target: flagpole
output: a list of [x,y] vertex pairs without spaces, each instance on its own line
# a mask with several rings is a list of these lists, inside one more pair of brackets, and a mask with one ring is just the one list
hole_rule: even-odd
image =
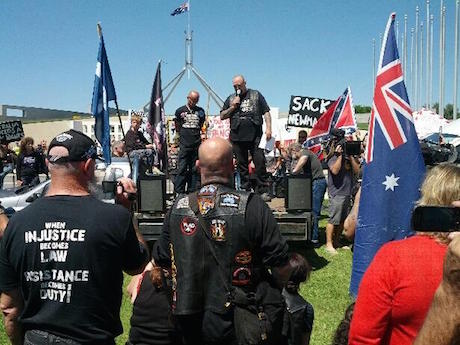
[[415,111],[418,111],[419,106],[418,83],[418,75],[419,71],[418,60],[418,46],[419,42],[418,41],[419,21],[419,8],[420,7],[416,6],[416,13],[415,34],[415,78],[414,82],[415,86],[415,98],[414,102],[415,106]]
[[407,14],[405,14],[404,17],[404,42],[403,57],[404,75],[404,79],[407,80],[407,65],[408,67],[407,60]]
[[438,112],[440,116],[444,117],[443,96],[443,90],[442,92],[443,86],[443,23],[444,19],[443,12],[443,0],[441,0],[440,7],[440,30],[439,51],[439,95],[438,108]]
[[429,96],[429,55],[431,42],[430,41],[430,22],[429,24],[430,18],[430,0],[427,0],[426,3],[426,56],[426,79],[425,88],[426,86],[425,95],[425,101],[427,109],[429,109],[430,105]]
[[423,21],[421,21],[420,24],[420,67],[419,86],[419,107],[422,108],[424,104],[423,103],[423,69],[424,71],[423,64]]
[[457,110],[458,76],[458,64],[459,46],[458,42],[459,26],[459,0],[456,0],[455,25],[455,38],[454,61],[454,87],[453,110],[453,120],[457,120]]
[[410,55],[411,53],[410,60],[410,68],[411,88],[411,94],[412,102],[411,100],[412,109],[415,110],[415,91],[414,72],[414,28],[411,28],[411,42]]
[[430,109],[432,108],[433,102],[433,65],[434,37],[434,16],[432,13],[430,16],[430,43],[431,41],[430,48],[430,62],[429,83],[429,99]]

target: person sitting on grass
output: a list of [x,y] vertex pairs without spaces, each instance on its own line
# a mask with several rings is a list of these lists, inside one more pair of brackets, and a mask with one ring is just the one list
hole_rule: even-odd
[[310,336],[312,331],[314,318],[314,311],[313,306],[302,297],[299,293],[299,288],[300,284],[308,279],[311,271],[311,267],[305,258],[301,255],[297,253],[291,253],[289,256],[289,264],[291,273],[285,285],[282,293],[286,303],[287,313],[286,311],[283,327],[283,334],[287,339],[288,345],[308,345],[310,341]]

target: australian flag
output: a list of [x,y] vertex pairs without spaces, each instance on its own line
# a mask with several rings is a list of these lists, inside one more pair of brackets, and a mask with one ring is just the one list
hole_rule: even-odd
[[419,189],[425,172],[425,168],[418,140],[413,122],[412,113],[403,78],[403,73],[398,53],[394,27],[395,15],[393,12],[389,18],[383,40],[375,85],[374,96],[369,127],[366,161],[364,166],[361,195],[358,216],[358,224],[356,232],[350,291],[356,297],[362,276],[378,250],[384,244],[392,240],[402,239],[412,234],[410,227],[410,220],[415,201],[419,198]]
[[323,115],[319,119],[313,127],[304,146],[316,153],[321,152],[322,144],[326,142],[330,139],[330,132],[332,128],[339,128],[344,130],[346,135],[350,135],[357,130],[356,121],[352,99],[351,90],[349,86],[340,97],[335,102],[331,104]]
[[100,36],[100,42],[96,68],[94,85],[91,111],[95,119],[95,136],[101,145],[103,152],[103,156],[107,164],[111,164],[111,144],[109,118],[109,111],[108,102],[116,100],[116,95],[105,47],[102,33]]
[[148,130],[150,135],[154,140],[156,151],[160,165],[160,170],[166,173],[167,149],[165,127],[165,116],[162,92],[161,83],[161,60],[158,64],[151,95],[148,122]]
[[189,2],[187,1],[175,9],[171,14],[171,16],[173,16],[189,11]]

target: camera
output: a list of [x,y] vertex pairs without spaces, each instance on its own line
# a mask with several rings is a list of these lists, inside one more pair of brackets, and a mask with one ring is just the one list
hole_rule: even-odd
[[361,155],[361,141],[347,141],[345,138],[345,131],[341,129],[335,128],[331,128],[330,133],[332,138],[331,140],[331,144],[334,148],[339,145],[343,148],[343,153],[346,157],[350,156]]
[[447,206],[417,206],[414,210],[412,214],[411,224],[414,231],[423,232],[445,232],[460,231],[460,208]]
[[117,190],[117,185],[118,187],[119,183],[118,181],[102,181],[102,189],[104,193],[111,193],[115,194]]

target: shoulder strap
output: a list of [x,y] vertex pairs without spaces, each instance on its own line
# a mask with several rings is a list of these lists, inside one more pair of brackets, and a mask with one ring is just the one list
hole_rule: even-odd
[[[229,297],[233,296],[232,295],[231,290],[225,277],[220,264],[219,259],[218,259],[210,236],[210,232],[208,224],[204,219],[200,211],[199,211],[197,194],[199,192],[195,192],[188,195],[189,201],[189,206],[197,217],[199,221],[199,226],[202,230],[206,238],[206,242],[209,249],[216,263],[220,277]],[[231,303],[227,301],[226,305],[227,307],[227,303]]]

